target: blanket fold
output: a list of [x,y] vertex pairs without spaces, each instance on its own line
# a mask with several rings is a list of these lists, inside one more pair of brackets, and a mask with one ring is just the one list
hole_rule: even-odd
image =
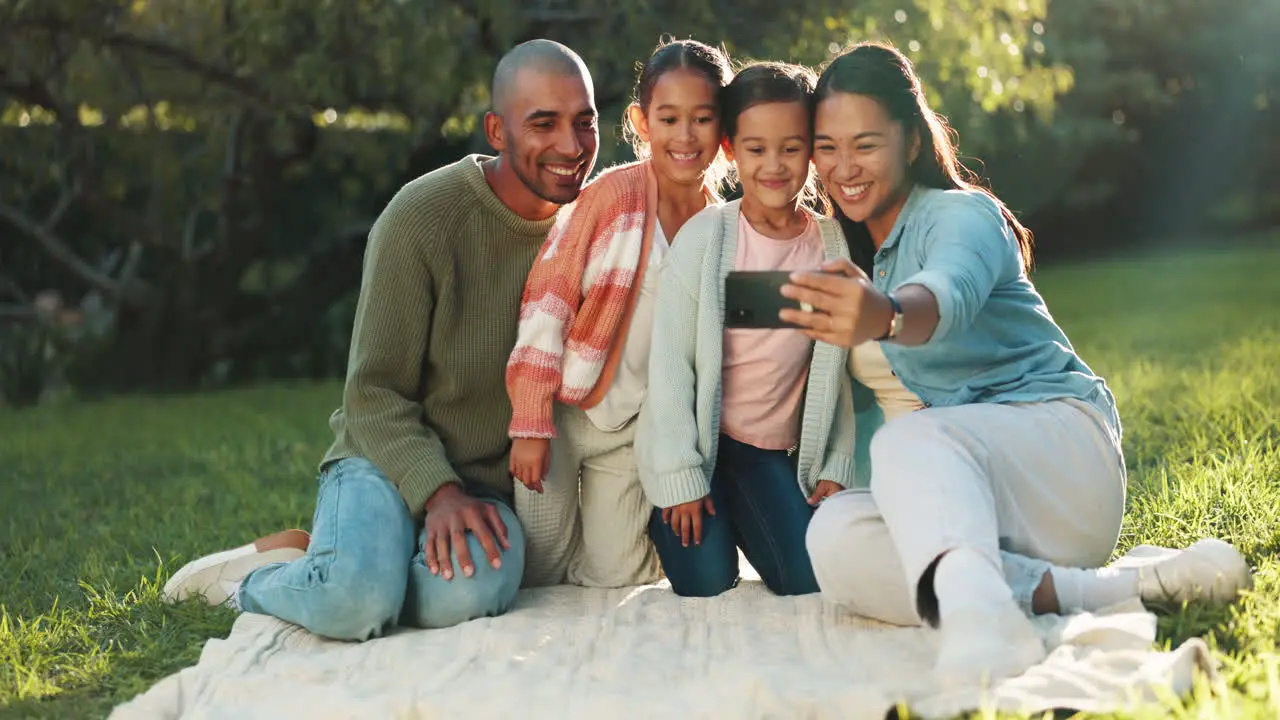
[[679,598],[665,584],[614,590],[556,587],[524,591],[513,612],[438,631],[398,630],[365,644],[325,640],[274,618],[250,614],[239,617],[227,639],[210,639],[196,665],[174,674],[112,712],[112,720],[140,718],[446,718],[450,717],[603,718],[882,718],[901,701],[917,717],[947,717],[983,707],[1034,712],[1061,708],[1105,713],[1188,693],[1196,676],[1217,677],[1206,645],[1195,638],[1168,652],[1154,649],[1156,618],[1135,602],[1097,613],[1035,619],[1050,654],[1043,663],[987,692],[977,687],[943,691],[930,678],[937,632],[922,628],[895,628],[850,615],[814,596],[775,597],[757,581],[744,581],[740,587],[714,599]]

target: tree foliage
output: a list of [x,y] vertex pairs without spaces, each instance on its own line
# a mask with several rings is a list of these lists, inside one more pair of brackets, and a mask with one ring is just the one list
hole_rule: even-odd
[[[966,154],[991,156],[1016,188],[1030,189],[1015,205],[1036,206],[1048,193],[1072,189],[1073,170],[1089,149],[1124,145],[1131,127],[1112,122],[1117,109],[1137,119],[1175,103],[1173,85],[1187,75],[1185,50],[1221,59],[1225,46],[1203,27],[1215,26],[1208,5],[1190,0],[1150,3],[1134,0],[932,0],[799,0],[789,3],[740,0],[112,0],[0,0],[0,332],[20,332],[15,320],[34,320],[37,292],[59,292],[74,325],[91,313],[110,336],[84,363],[61,365],[83,383],[110,388],[186,387],[213,379],[340,372],[365,233],[386,200],[401,183],[468,152],[487,149],[478,131],[493,66],[505,50],[528,37],[550,37],[579,50],[592,70],[603,117],[620,120],[637,68],[663,33],[723,44],[735,58],[776,58],[818,65],[848,41],[875,38],[893,41],[915,60],[933,101],[961,132]],[[1274,51],[1250,71],[1265,102],[1276,103]],[[1258,34],[1278,13],[1233,0],[1253,24],[1238,26]],[[628,157],[605,123],[601,164]],[[1043,148],[1042,173],[1016,159],[1032,142]],[[1168,63],[1155,72],[1146,65],[1154,55]],[[1175,42],[1160,34],[1168,26],[1180,29]]]

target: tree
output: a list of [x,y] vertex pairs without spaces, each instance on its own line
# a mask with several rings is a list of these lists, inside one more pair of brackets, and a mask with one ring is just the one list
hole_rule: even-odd
[[[1072,90],[1058,97],[1051,121],[1025,125],[1024,141],[992,148],[989,167],[1002,193],[1018,208],[1036,214],[1034,228],[1064,252],[1104,252],[1118,244],[1210,231],[1272,224],[1280,217],[1280,138],[1274,131],[1280,99],[1280,57],[1273,40],[1280,32],[1280,3],[1233,0],[1209,4],[1191,0],[1074,0],[1051,3],[1043,37],[1047,61],[1072,68]],[[998,113],[984,119],[997,125],[1008,120]]]
[[[1071,86],[1070,70],[1045,60],[1036,39],[1047,8],[1044,0],[870,0],[854,5],[828,0],[787,3],[716,0],[430,0],[318,2],[314,0],[223,0],[198,4],[173,0],[0,0],[0,100],[5,174],[0,180],[0,265],[9,302],[0,316],[21,317],[37,290],[53,288],[70,298],[99,298],[115,322],[112,340],[92,362],[94,383],[111,388],[186,388],[222,374],[235,380],[269,374],[330,374],[342,368],[347,320],[331,308],[356,288],[366,230],[391,193],[410,178],[484,146],[477,131],[494,62],[512,44],[538,35],[564,41],[588,59],[605,118],[621,118],[636,68],[663,32],[724,43],[734,55],[819,63],[850,39],[893,38],[915,58],[937,103],[963,125],[972,148],[988,149],[997,137],[982,132],[983,117],[1011,108],[1049,112],[1055,96]],[[603,163],[627,153],[606,142]]]

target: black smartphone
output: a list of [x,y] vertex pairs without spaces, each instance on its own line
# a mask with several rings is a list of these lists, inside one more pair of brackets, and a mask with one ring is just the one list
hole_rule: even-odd
[[791,271],[735,271],[729,273],[725,280],[725,327],[735,329],[777,329],[798,327],[779,319],[779,311],[785,308],[802,309],[797,301],[784,297],[780,292],[781,287],[789,282]]

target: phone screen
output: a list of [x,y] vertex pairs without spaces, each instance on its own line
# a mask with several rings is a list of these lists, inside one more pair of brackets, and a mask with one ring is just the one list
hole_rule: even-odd
[[725,281],[725,327],[736,329],[769,329],[792,328],[797,326],[779,319],[779,311],[785,308],[800,309],[799,303],[780,294],[781,287],[789,282],[790,271],[736,271],[728,274]]

